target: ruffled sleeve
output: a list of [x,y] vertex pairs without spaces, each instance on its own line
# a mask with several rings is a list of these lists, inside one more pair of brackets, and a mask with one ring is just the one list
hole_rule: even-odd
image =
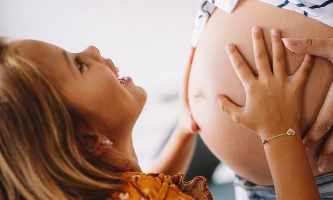
[[192,180],[187,182],[183,181],[183,175],[180,173],[176,175],[172,176],[161,174],[151,173],[147,174],[136,172],[127,172],[123,174],[124,180],[124,185],[120,191],[114,192],[108,200],[133,200],[131,199],[140,200],[146,200],[151,199],[158,200],[162,199],[183,200],[191,200],[196,199],[205,200],[209,200],[213,199],[212,195],[207,186],[207,180],[203,177],[196,177]]

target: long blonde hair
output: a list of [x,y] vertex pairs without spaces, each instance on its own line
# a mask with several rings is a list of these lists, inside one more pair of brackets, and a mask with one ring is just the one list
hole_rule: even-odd
[[102,170],[94,166],[82,157],[79,151],[78,134],[74,122],[73,116],[62,100],[59,94],[46,77],[41,74],[31,61],[23,56],[18,47],[19,41],[7,42],[4,38],[0,38],[0,199],[73,199],[104,199],[119,187],[120,175],[106,169]]

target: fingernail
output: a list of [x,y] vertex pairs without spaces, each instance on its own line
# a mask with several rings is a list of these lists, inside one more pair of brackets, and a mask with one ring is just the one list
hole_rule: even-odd
[[275,28],[271,30],[271,34],[275,36],[278,36],[279,34],[279,30]]
[[305,152],[308,152],[309,148],[307,146],[305,150],[307,151]]
[[259,32],[261,29],[262,28],[258,26],[254,26],[252,29],[253,32]]
[[226,49],[230,50],[234,45],[232,43],[228,43],[226,46]]
[[319,166],[319,171],[322,172],[324,171],[327,163],[327,160],[323,161]]
[[300,43],[299,39],[285,38],[282,39],[285,44],[294,45],[295,46],[300,44]]

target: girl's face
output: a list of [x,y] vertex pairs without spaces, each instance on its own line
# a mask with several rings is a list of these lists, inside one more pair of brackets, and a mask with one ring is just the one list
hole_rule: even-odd
[[65,99],[65,102],[77,109],[82,110],[88,122],[98,128],[103,132],[111,131],[115,134],[127,131],[131,131],[146,102],[146,93],[142,88],[135,85],[130,77],[124,78],[119,78],[118,69],[110,59],[106,59],[102,57],[99,51],[96,47],[91,46],[78,53],[71,53],[53,45],[38,41],[27,40],[20,43],[28,46],[34,61],[35,59],[41,67],[42,73],[46,73],[52,82],[60,92]]

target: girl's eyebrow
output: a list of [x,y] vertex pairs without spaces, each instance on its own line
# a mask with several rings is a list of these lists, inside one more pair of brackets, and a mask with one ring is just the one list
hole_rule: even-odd
[[63,50],[61,52],[63,58],[66,62],[67,66],[71,71],[75,77],[76,72],[74,68],[73,68],[71,64],[72,62],[69,57],[67,51]]

